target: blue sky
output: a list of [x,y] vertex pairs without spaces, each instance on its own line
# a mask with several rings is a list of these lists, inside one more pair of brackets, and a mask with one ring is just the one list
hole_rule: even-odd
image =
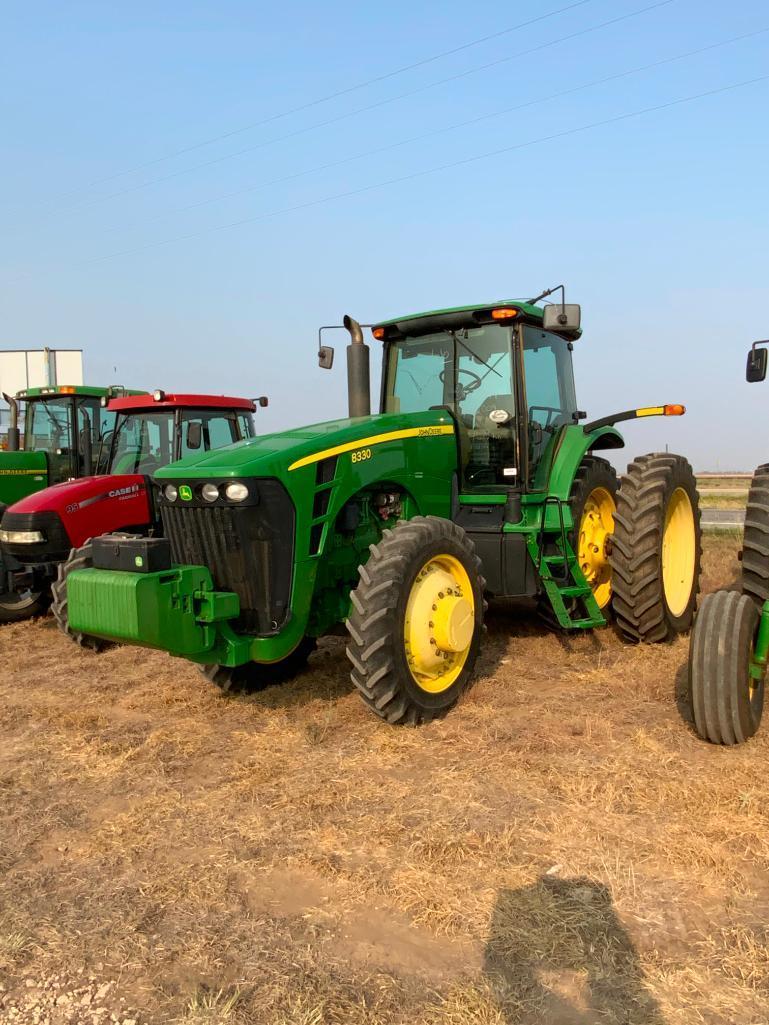
[[[0,79],[3,130],[0,139],[0,347],[82,346],[89,381],[270,396],[272,406],[258,417],[264,431],[330,418],[345,412],[343,361],[330,375],[316,369],[316,328],[349,312],[364,322],[410,311],[528,295],[565,281],[569,300],[582,303],[584,335],[574,355],[580,404],[593,416],[642,404],[683,400],[690,410],[683,420],[642,422],[627,429],[627,457],[668,445],[690,457],[697,468],[748,468],[768,458],[764,423],[769,387],[744,383],[744,357],[751,340],[769,336],[769,204],[767,197],[769,79],[616,121],[620,116],[769,75],[769,32],[726,43],[769,26],[769,8],[757,0],[729,3],[675,0],[650,8],[654,0],[589,0],[522,29],[515,26],[569,5],[570,0],[416,4],[195,2],[26,4],[5,1]],[[488,35],[486,42],[311,106],[311,102]],[[629,75],[623,73],[714,44],[717,48]]]

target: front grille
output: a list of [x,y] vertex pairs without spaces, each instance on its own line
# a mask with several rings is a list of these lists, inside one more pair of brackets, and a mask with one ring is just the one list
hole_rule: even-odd
[[205,566],[210,570],[216,589],[238,593],[242,612],[235,626],[242,632],[259,635],[273,634],[283,626],[288,614],[292,579],[295,520],[294,507],[286,491],[278,481],[260,480],[258,484],[258,503],[237,506],[221,503],[206,506],[200,499],[190,503],[162,501],[161,509],[165,536],[170,540],[173,561],[178,564]]

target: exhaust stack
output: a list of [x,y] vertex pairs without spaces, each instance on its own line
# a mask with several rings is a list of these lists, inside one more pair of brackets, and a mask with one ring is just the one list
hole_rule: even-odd
[[16,399],[3,393],[4,400],[8,403],[10,410],[10,418],[8,434],[8,451],[19,451],[20,447],[20,433],[18,425],[19,419],[19,406]]
[[349,416],[352,418],[370,415],[371,409],[370,392],[369,347],[364,343],[361,325],[352,317],[345,315],[343,319],[343,324],[350,334],[351,342],[347,349],[348,403]]

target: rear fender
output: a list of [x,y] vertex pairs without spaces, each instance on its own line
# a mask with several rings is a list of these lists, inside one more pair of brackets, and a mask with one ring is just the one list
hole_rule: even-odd
[[585,433],[581,426],[571,425],[564,429],[562,440],[555,455],[550,478],[548,494],[563,501],[568,501],[576,472],[585,456],[594,450],[624,447],[624,440],[619,432],[611,426],[604,427]]

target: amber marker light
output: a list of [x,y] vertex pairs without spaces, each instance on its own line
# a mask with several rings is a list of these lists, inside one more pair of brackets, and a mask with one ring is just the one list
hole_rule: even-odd
[[384,339],[385,333],[384,327],[373,327],[372,330],[372,334],[375,339],[380,340]]
[[664,407],[664,416],[679,416],[684,415],[686,411],[686,407],[681,404],[666,404]]
[[510,307],[492,309],[491,314],[491,319],[498,321],[503,321],[515,318],[519,313],[518,309]]
[[62,386],[58,389],[60,394],[75,394],[75,387],[71,386]]

